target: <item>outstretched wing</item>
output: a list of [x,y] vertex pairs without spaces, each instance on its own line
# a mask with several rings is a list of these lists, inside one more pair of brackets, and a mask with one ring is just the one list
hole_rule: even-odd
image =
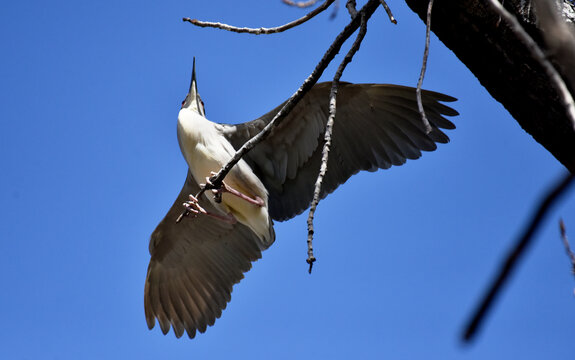
[[[182,203],[188,200],[188,194],[196,194],[200,189],[189,172],[185,184],[174,204],[152,234],[150,242],[151,257],[146,278],[144,299],[146,320],[149,328],[154,328],[156,317],[165,335],[172,325],[177,338],[181,337],[185,329],[190,339],[195,336],[196,330],[202,333],[218,319],[231,298],[232,286],[243,278],[243,273],[251,269],[251,262],[260,258],[265,246],[249,228],[239,223],[232,225],[208,216],[199,216],[193,219],[185,218],[176,225],[176,220],[183,209]],[[205,198],[201,205],[208,211],[217,212]]]
[[[401,165],[408,159],[418,159],[423,151],[434,151],[437,143],[447,143],[450,139],[439,129],[454,129],[453,123],[443,117],[458,115],[457,111],[441,103],[455,101],[453,97],[435,92],[422,90],[422,102],[433,131],[426,134],[417,106],[415,88],[385,84],[357,84],[341,83],[337,97],[337,110],[327,171],[322,187],[321,198],[325,197],[350,177],[361,170],[374,171],[379,168],[386,169],[394,165]],[[304,211],[311,203],[315,181],[320,168],[325,128],[329,114],[328,102],[331,83],[320,83],[313,87],[283,121],[271,134],[244,157],[268,189],[270,214],[274,220],[286,220]],[[222,132],[237,149],[267,125],[284,104],[256,120],[239,125],[221,125]]]

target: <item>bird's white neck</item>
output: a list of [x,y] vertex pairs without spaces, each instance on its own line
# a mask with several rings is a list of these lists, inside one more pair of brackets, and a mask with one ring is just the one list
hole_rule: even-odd
[[217,138],[217,133],[213,123],[195,111],[188,109],[182,109],[179,114],[178,119],[178,139],[180,143],[180,147],[184,150],[184,147],[194,146],[199,143],[204,143],[208,142],[215,137]]

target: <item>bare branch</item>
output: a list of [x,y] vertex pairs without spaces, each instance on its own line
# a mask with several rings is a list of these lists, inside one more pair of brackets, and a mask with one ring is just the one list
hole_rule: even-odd
[[[523,28],[516,18],[510,13],[496,0],[489,0],[488,3],[508,24],[513,31],[528,48],[532,55],[541,65],[558,92],[572,125],[575,130],[575,102],[564,81],[557,71],[547,59],[543,51],[531,37]],[[539,4],[538,9],[540,10],[545,8]]]
[[575,89],[575,67],[572,65],[575,58],[575,34],[559,13],[557,8],[555,2],[537,0],[535,3],[536,14],[548,49],[548,53],[555,61],[558,65],[561,72],[572,91]]
[[575,177],[575,175],[569,173],[556,185],[555,185],[542,201],[538,207],[535,213],[515,245],[508,255],[505,261],[502,265],[497,276],[484,296],[482,301],[468,324],[464,333],[464,341],[469,341],[473,338],[486,316],[497,296],[515,268],[521,256],[525,253],[541,223],[542,223],[550,209],[560,198],[564,194]]
[[426,32],[426,36],[424,53],[421,70],[416,90],[416,96],[418,108],[420,114],[425,128],[426,134],[429,134],[432,130],[431,126],[428,120],[424,110],[422,102],[421,93],[423,81],[425,74],[427,62],[429,51],[430,35],[431,23],[431,14],[434,0],[429,0],[427,11]]
[[[525,252],[539,226],[553,204],[565,191],[573,181],[574,175],[569,174],[556,186],[552,190],[542,202],[533,218],[502,266],[496,279],[492,284],[468,325],[464,334],[464,341],[470,341],[474,336],[492,305],[520,258]],[[505,20],[511,29],[530,51],[532,57],[542,66],[550,80],[558,92],[571,124],[575,127],[575,103],[563,79],[546,57],[542,50],[521,26],[515,17],[511,14],[496,0],[489,0],[487,4]],[[547,32],[551,33],[551,29],[556,29],[562,21],[558,20],[553,14],[556,9],[542,5],[546,2],[536,1],[537,12],[543,28],[548,27]],[[564,47],[570,47],[573,54],[574,45],[552,39],[550,33],[546,38],[550,48],[556,51],[565,51]],[[572,40],[573,35],[569,34]],[[572,56],[568,62],[572,61]]]
[[[379,0],[369,0],[358,13],[358,15],[351,19],[349,23],[338,35],[310,75],[301,86],[288,100],[271,121],[256,135],[244,144],[218,173],[210,178],[210,188],[217,188],[221,186],[224,178],[235,164],[249,151],[268,136],[272,129],[278,125],[313,86],[317,81],[338,52],[345,41],[357,30],[361,23],[362,19],[368,20],[375,11],[379,4]],[[195,197],[199,199],[208,188],[208,186],[204,186]],[[179,222],[183,217],[189,215],[187,208],[178,218],[175,222]]]
[[352,18],[357,15],[356,5],[356,1],[354,0],[347,0],[346,5],[346,7],[349,13]]
[[381,5],[383,6],[385,10],[388,15],[389,18],[392,23],[397,24],[397,21],[393,15],[390,8],[389,7],[385,1],[386,0],[380,0]]
[[320,196],[323,179],[328,169],[327,167],[331,143],[332,133],[336,115],[336,100],[338,89],[340,79],[346,67],[351,61],[356,52],[358,51],[367,31],[367,20],[362,15],[360,28],[356,39],[348,52],[340,64],[332,81],[332,86],[330,92],[329,110],[330,114],[326,126],[324,139],[325,141],[322,151],[322,157],[320,169],[315,185],[313,199],[311,204],[307,222],[308,228],[308,257],[306,261],[309,265],[309,273],[311,274],[313,264],[316,260],[313,254],[313,242],[314,228],[313,223],[315,211],[320,200]]
[[189,22],[200,27],[211,27],[239,33],[247,33],[256,35],[277,33],[282,32],[304,23],[317,15],[329,7],[335,0],[326,0],[323,4],[318,7],[304,16],[292,22],[273,28],[262,28],[264,27],[256,28],[238,27],[216,22],[206,22],[195,19],[183,18],[184,22]]
[[281,1],[287,5],[295,7],[304,8],[310,7],[314,5],[319,1],[317,0],[310,0],[306,1],[296,2],[289,0],[283,0]]

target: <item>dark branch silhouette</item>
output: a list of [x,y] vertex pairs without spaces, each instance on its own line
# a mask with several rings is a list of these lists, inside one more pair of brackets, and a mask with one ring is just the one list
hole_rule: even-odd
[[555,186],[551,190],[545,197],[537,208],[537,210],[529,222],[522,234],[518,239],[516,244],[509,253],[502,265],[497,276],[492,283],[465,329],[463,337],[465,341],[471,341],[482,324],[488,312],[492,307],[494,302],[509,278],[523,254],[526,252],[542,222],[543,222],[552,206],[564,195],[568,187],[573,181],[575,175],[569,173]]
[[[466,328],[463,336],[465,341],[472,340],[507,280],[531,242],[536,231],[554,202],[561,197],[572,182],[574,176],[572,172],[564,178],[548,195],[539,207],[535,215],[529,223],[522,235],[502,266],[497,277],[490,287]],[[549,78],[551,83],[556,89],[566,110],[566,114],[572,125],[575,125],[575,103],[566,83],[555,67],[550,62],[544,52],[524,29],[514,16],[507,11],[497,0],[488,0],[489,4],[504,20],[529,49],[533,58],[538,61]],[[538,17],[548,33],[547,38],[548,47],[557,54],[562,54],[567,57],[558,61],[560,65],[572,61],[571,55],[575,54],[575,41],[558,41],[557,36],[561,39],[574,39],[573,34],[566,29],[556,13],[556,9],[550,7],[550,3],[538,0],[535,3]],[[573,82],[575,69],[571,68],[565,70],[567,80],[572,89],[575,88]]]

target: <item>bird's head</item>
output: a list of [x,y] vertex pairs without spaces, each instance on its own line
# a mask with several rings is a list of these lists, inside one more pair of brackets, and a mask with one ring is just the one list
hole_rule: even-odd
[[205,111],[203,102],[200,97],[197,89],[197,85],[195,71],[195,58],[194,56],[193,64],[193,68],[191,82],[188,94],[182,103],[181,109],[188,109],[197,113],[200,115],[205,117]]

